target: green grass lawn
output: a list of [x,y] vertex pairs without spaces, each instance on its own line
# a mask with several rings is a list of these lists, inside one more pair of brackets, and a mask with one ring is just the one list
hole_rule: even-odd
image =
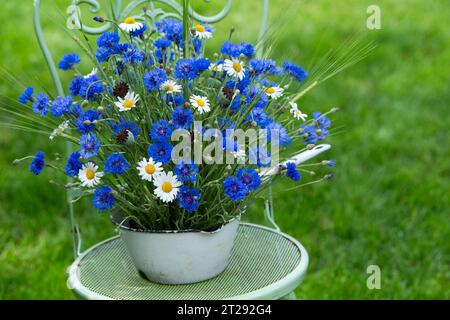
[[[289,58],[308,68],[314,65],[317,56],[338,45],[354,33],[363,32],[376,39],[379,46],[369,58],[312,91],[301,103],[304,110],[310,112],[338,106],[343,110],[334,119],[335,126],[343,126],[342,133],[331,138],[333,149],[321,158],[336,160],[335,179],[331,182],[291,192],[282,192],[293,185],[276,185],[276,219],[283,230],[301,241],[310,253],[308,276],[296,292],[300,299],[450,299],[450,247],[449,133],[450,121],[448,111],[450,100],[450,30],[446,25],[450,18],[447,1],[399,1],[349,0],[336,2],[324,0],[306,1],[287,10],[288,0],[271,0],[271,21],[277,25],[281,21],[290,20],[278,31],[278,41],[272,52],[279,61]],[[72,255],[64,190],[47,182],[63,178],[49,171],[37,178],[32,177],[25,166],[11,167],[12,160],[42,150],[49,152],[63,152],[63,145],[56,142],[50,147],[47,138],[0,127],[0,299],[69,299],[74,297],[67,288],[65,270],[72,262]],[[51,89],[51,82],[32,30],[32,1],[5,1],[0,11],[1,67],[16,75],[24,84]],[[216,38],[208,45],[211,52],[226,38],[230,26],[236,26],[235,40],[254,41],[259,27],[260,1],[235,1],[232,14],[217,26]],[[68,0],[42,1],[49,13],[43,19],[50,46],[56,57],[78,48],[63,31],[63,19],[59,16]],[[87,247],[115,233],[106,216],[92,211],[87,201],[76,205],[76,210]],[[383,29],[369,32],[366,28],[366,8],[374,2],[381,7]],[[377,264],[382,271],[381,290],[369,290],[366,286],[367,266]],[[14,99],[23,87],[0,79],[0,103],[7,106],[10,102],[5,96]],[[248,219],[257,220],[262,217],[262,206],[258,203],[251,207]],[[89,72],[87,64],[81,68]]]

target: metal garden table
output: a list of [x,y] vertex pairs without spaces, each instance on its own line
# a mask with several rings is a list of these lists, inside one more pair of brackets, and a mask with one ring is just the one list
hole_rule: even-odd
[[[274,229],[257,225],[241,223],[229,265],[223,273],[212,279],[198,283],[186,285],[163,285],[150,282],[141,278],[134,267],[120,238],[116,237],[104,241],[81,253],[81,238],[78,226],[75,221],[75,216],[72,201],[74,197],[73,191],[68,190],[67,195],[70,223],[73,239],[73,252],[75,260],[69,269],[68,285],[80,298],[89,299],[284,299],[295,299],[294,290],[304,278],[308,264],[308,256],[304,247],[296,240],[280,231],[275,223],[271,196],[265,203],[265,216]],[[122,0],[111,0],[108,17],[109,21],[120,21],[131,15],[140,21],[153,21],[166,17],[182,17],[183,7],[175,0],[134,0],[123,6]],[[101,7],[98,0],[73,0],[67,9],[67,28],[79,30],[87,35],[98,35],[117,27],[113,22],[107,22],[98,27],[91,27],[82,20],[80,6],[89,4],[92,13],[100,13]],[[40,0],[34,0],[34,25],[37,38],[49,68],[57,94],[63,97],[64,91],[54,61],[45,41],[41,26],[40,15]],[[215,16],[203,16],[188,7],[189,14],[193,19],[210,24],[220,21],[228,14],[231,8],[232,0],[226,0],[223,9]],[[261,25],[258,40],[257,56],[262,57],[269,6],[269,0],[262,0],[263,7]],[[329,145],[321,145],[298,155],[291,160],[297,163],[304,162],[329,149]],[[163,4],[165,8],[171,8],[174,12],[167,12],[155,6],[156,3]],[[67,143],[67,152],[71,153],[71,145]],[[269,169],[264,175],[273,174]],[[137,13],[138,8],[144,9]]]

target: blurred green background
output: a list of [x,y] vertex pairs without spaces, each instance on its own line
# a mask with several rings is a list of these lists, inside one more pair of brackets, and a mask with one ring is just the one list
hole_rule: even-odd
[[[290,186],[278,184],[275,205],[277,221],[283,230],[300,240],[310,253],[310,264],[307,277],[296,292],[299,299],[450,299],[449,155],[450,51],[450,30],[446,25],[450,18],[447,0],[378,1],[374,0],[300,1],[293,6],[289,0],[271,0],[270,20],[277,32],[277,44],[273,49],[273,57],[280,62],[288,58],[309,69],[320,55],[337,46],[355,33],[366,33],[379,45],[370,57],[312,91],[300,104],[307,113],[339,106],[343,111],[334,117],[334,126],[343,126],[341,133],[330,138],[334,149],[321,158],[336,160],[335,179],[330,183],[321,184],[291,192],[282,192]],[[43,150],[50,153],[63,150],[63,144],[56,141],[50,145],[47,137],[0,128],[0,299],[72,299],[72,295],[66,286],[66,268],[73,262],[64,190],[47,182],[64,178],[49,170],[37,178],[28,173],[27,165],[11,167],[12,160]],[[1,29],[0,66],[20,79],[21,84],[0,79],[0,102],[3,107],[13,104],[25,84],[52,90],[51,80],[33,33],[32,22],[32,1],[2,1],[0,12]],[[216,37],[207,44],[210,52],[219,47],[233,24],[237,28],[233,40],[255,41],[259,26],[261,7],[260,1],[234,1],[231,15],[217,25]],[[43,25],[49,45],[57,60],[63,53],[77,51],[77,47],[64,32],[64,12],[69,0],[43,1]],[[89,202],[75,205],[86,247],[115,234],[107,216],[89,210]],[[381,7],[382,29],[371,31],[366,29],[367,7],[375,3]],[[377,264],[382,271],[381,290],[369,290],[366,285],[368,265]],[[194,6],[207,15],[217,11],[222,1],[215,1],[209,8],[199,0],[194,0]],[[248,216],[257,221],[262,215],[262,207],[259,203],[252,206]],[[85,72],[89,72],[91,67],[87,64],[80,67]],[[66,87],[70,76],[62,74]],[[282,21],[285,26],[277,30]]]

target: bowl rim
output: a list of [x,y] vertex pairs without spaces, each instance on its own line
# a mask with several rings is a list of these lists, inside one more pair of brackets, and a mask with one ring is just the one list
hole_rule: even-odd
[[118,228],[122,230],[141,233],[158,234],[168,234],[193,233],[210,234],[214,234],[219,232],[228,225],[236,221],[239,223],[242,213],[238,215],[227,221],[216,229],[211,231],[207,231],[191,229],[181,230],[144,230],[130,227],[127,223],[128,219],[124,219],[120,222],[118,221],[117,212],[112,212],[110,215],[110,219],[113,224]]

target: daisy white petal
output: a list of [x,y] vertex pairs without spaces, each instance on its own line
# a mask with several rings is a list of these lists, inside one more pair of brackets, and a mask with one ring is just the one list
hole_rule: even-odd
[[238,78],[240,82],[245,76],[245,70],[243,62],[242,62],[238,60],[232,60],[226,59],[223,64],[223,70],[227,72],[228,76]]
[[98,172],[98,166],[91,162],[87,162],[89,163],[83,165],[83,167],[79,170],[78,177],[81,182],[82,187],[87,187],[91,188],[94,187],[100,183],[100,181],[104,174],[103,172]]
[[151,182],[154,178],[160,174],[162,170],[163,170],[162,165],[160,162],[156,162],[151,158],[148,159],[144,158],[138,164],[137,170],[139,171],[139,176],[144,180]]
[[165,91],[165,92],[169,94],[176,93],[180,93],[182,89],[181,85],[177,84],[177,82],[173,80],[167,80],[161,84],[161,89]]
[[193,27],[193,30],[194,34],[197,38],[204,39],[208,39],[212,37],[212,32],[208,31],[206,27],[204,25],[198,24]]
[[284,89],[278,86],[273,86],[265,89],[265,93],[271,98],[275,100],[282,96]]
[[305,121],[308,116],[308,115],[301,112],[298,108],[298,107],[297,103],[293,102],[289,102],[289,103],[291,106],[290,112],[295,119]]
[[129,33],[137,30],[143,27],[143,24],[137,21],[135,18],[131,17],[127,17],[123,22],[119,24],[120,29],[127,33]]
[[159,199],[165,203],[168,203],[174,201],[179,191],[179,187],[182,185],[180,181],[178,181],[177,176],[172,173],[174,172],[167,172],[169,173],[162,172],[154,178],[153,183],[155,187],[154,193]]
[[200,114],[207,113],[211,110],[210,107],[209,101],[207,97],[197,96],[198,95],[194,95],[190,97],[190,102],[193,108],[197,110]]
[[128,111],[135,107],[140,98],[139,99],[139,95],[131,91],[130,90],[124,98],[118,98],[118,102],[115,102],[115,104],[118,108],[120,112]]

